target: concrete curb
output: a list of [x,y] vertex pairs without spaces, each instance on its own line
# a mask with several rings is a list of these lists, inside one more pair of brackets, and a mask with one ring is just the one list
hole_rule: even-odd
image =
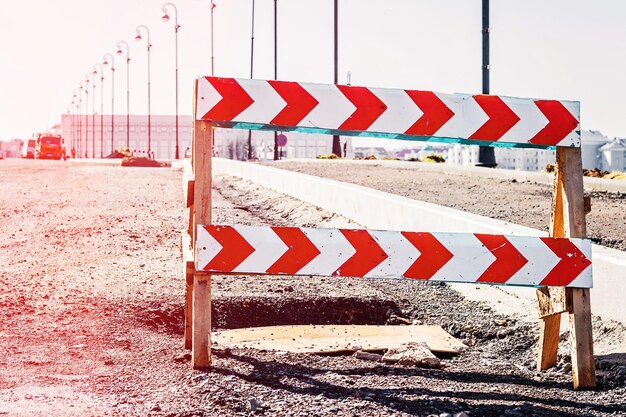
[[[554,175],[549,173],[499,169],[493,169],[480,167],[430,163],[424,163],[403,161],[381,160],[356,160],[344,159],[328,161],[329,160],[305,159],[290,159],[288,160],[282,160],[286,163],[291,162],[318,164],[322,163],[345,164],[378,165],[392,168],[411,169],[419,171],[434,172],[457,174],[475,177],[494,178],[512,180],[533,182],[552,186]],[[618,192],[626,193],[626,180],[614,180],[590,177],[584,177],[584,183],[585,189],[595,191]],[[277,162],[277,166],[280,167],[281,162]]]
[[[546,236],[546,232],[429,203],[422,202],[360,186],[261,165],[218,158],[213,158],[213,167],[216,171],[248,180],[351,219],[367,228],[390,230],[412,230],[430,232],[470,232],[536,236]],[[626,252],[616,250],[593,244],[594,286],[592,293],[592,304],[594,314],[626,324],[626,311],[623,307],[622,294],[626,293]],[[499,292],[507,297],[518,297],[524,306],[519,311],[527,311],[528,306],[535,304],[535,292],[533,288],[505,286],[493,287],[482,285],[454,284],[455,289],[472,299],[489,299]],[[502,305],[506,312],[510,312],[511,306]]]

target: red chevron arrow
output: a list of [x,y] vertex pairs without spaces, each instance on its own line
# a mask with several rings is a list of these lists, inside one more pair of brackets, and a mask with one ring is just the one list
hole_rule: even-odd
[[432,136],[445,124],[454,116],[454,112],[449,108],[445,104],[434,92],[427,91],[404,90],[420,109],[423,113],[421,117],[404,133],[406,134],[424,136]]
[[488,267],[478,279],[477,282],[505,283],[523,267],[528,261],[506,237],[501,235],[475,234],[476,237],[496,258],[492,264]]
[[217,91],[221,95],[222,99],[208,112],[201,119],[220,121],[232,121],[237,116],[255,102],[240,85],[234,78],[223,78],[205,77]]
[[272,229],[287,246],[288,250],[273,264],[268,268],[266,272],[272,274],[282,273],[291,275],[295,274],[321,253],[319,249],[312,243],[301,229],[296,227],[272,227]]
[[280,113],[274,117],[270,124],[282,126],[297,126],[301,120],[313,110],[319,103],[314,97],[310,94],[297,82],[289,82],[268,80],[268,82],[285,101],[287,103]]
[[344,236],[355,249],[356,253],[354,254],[331,275],[338,276],[345,276],[362,277],[377,266],[383,261],[389,257],[373,238],[366,230],[349,230],[339,229]]
[[488,141],[497,141],[516,124],[520,121],[520,118],[512,111],[510,107],[503,102],[501,98],[497,96],[481,95],[474,95],[474,99],[487,115],[489,118],[478,130],[469,137],[469,139]]
[[338,129],[341,130],[365,130],[371,126],[387,109],[386,104],[382,101],[366,87],[357,87],[338,85],[336,86],[356,108],[356,109],[348,119],[346,119]]
[[532,138],[529,142],[534,144],[547,145],[556,145],[579,125],[579,121],[566,109],[560,101],[552,100],[536,100],[535,104],[548,120],[548,124]]
[[401,232],[404,237],[414,246],[419,250],[420,254],[416,260],[403,275],[408,278],[429,280],[438,271],[451,259],[453,258],[453,254],[430,233],[422,232]]
[[230,272],[232,271],[256,250],[231,226],[212,226],[208,225],[203,227],[214,239],[218,241],[222,248],[218,254],[202,269],[206,270],[214,270]]
[[591,265],[591,261],[569,240],[565,239],[549,238],[540,238],[560,259],[556,266],[547,274],[540,284],[546,286],[565,286],[569,284],[581,274],[585,269]]

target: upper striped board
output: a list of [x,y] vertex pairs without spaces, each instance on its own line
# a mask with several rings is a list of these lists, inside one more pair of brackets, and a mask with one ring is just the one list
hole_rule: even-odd
[[517,98],[492,95],[447,94],[414,90],[373,88],[341,85],[209,77],[198,78],[196,118],[212,122],[221,127],[318,133],[463,143],[513,147],[530,147],[547,148],[557,146],[580,147],[580,103],[573,101],[545,100]]
[[583,239],[509,236],[467,233],[438,233],[286,227],[273,227],[198,225],[197,232],[196,270],[221,273],[249,274],[343,276],[379,278],[404,278],[437,281],[483,283],[525,286],[553,286],[587,288],[592,287],[591,241]]

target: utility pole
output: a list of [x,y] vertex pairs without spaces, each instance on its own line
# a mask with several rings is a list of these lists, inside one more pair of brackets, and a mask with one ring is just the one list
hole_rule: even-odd
[[[277,0],[274,0],[274,79],[277,80]],[[274,154],[273,159],[276,160],[280,159],[279,156],[279,150],[277,136],[278,135],[277,131],[274,131]]]
[[[338,0],[334,0],[334,84],[338,84]],[[342,156],[341,150],[340,137],[337,135],[333,135],[332,153],[340,157]]]
[[[254,16],[255,4],[255,0],[252,0],[252,19],[251,42],[251,63],[250,67],[251,69],[250,74],[250,78],[253,79],[253,73],[254,51]],[[251,130],[249,130],[248,137],[248,160],[252,160],[252,145]]]
[[[482,0],[482,52],[483,56],[482,63],[482,94],[490,94],[490,52],[489,48],[490,44],[489,9],[489,4],[490,0]],[[495,158],[494,148],[490,147],[480,146],[477,166],[495,168],[497,165]]]

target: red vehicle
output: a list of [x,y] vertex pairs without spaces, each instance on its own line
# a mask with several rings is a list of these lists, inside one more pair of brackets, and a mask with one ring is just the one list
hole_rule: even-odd
[[36,140],[35,153],[35,159],[53,159],[60,160],[65,158],[65,151],[63,138],[59,135],[45,134],[39,134]]

